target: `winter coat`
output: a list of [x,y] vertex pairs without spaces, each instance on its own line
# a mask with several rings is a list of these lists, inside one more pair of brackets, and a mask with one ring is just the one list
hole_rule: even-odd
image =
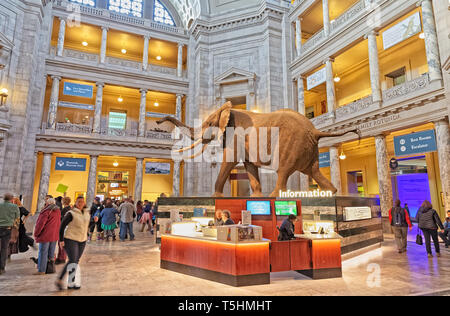
[[35,239],[37,243],[55,242],[59,240],[59,232],[61,221],[61,212],[59,208],[55,205],[47,205],[41,212],[37,220],[34,233]]
[[440,229],[444,229],[444,227],[439,216],[435,210],[431,208],[429,209],[425,209],[421,207],[418,211],[416,216],[416,220],[420,229],[426,229],[437,230],[439,225]]

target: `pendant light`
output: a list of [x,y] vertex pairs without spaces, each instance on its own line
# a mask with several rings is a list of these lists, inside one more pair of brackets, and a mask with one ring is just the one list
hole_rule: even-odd
[[343,149],[342,147],[341,153],[339,157],[341,160],[345,160],[346,158],[346,156],[343,150]]

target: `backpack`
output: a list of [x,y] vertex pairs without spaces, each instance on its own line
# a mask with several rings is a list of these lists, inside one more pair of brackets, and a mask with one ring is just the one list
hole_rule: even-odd
[[392,219],[392,225],[396,227],[404,227],[406,222],[405,214],[405,210],[401,208],[393,208],[392,210],[393,214]]

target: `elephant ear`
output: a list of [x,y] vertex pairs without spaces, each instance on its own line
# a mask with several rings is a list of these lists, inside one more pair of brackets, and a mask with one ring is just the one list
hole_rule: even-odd
[[232,103],[231,102],[227,102],[222,106],[220,110],[219,123],[219,129],[224,133],[227,126],[229,122],[232,107]]

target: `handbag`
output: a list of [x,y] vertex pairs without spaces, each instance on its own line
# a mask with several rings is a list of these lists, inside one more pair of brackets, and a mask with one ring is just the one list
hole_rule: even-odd
[[54,274],[56,271],[55,261],[53,260],[48,260],[46,270],[46,274]]
[[422,236],[421,231],[422,230],[418,229],[418,233],[416,237],[416,244],[421,245],[423,245],[423,240]]

